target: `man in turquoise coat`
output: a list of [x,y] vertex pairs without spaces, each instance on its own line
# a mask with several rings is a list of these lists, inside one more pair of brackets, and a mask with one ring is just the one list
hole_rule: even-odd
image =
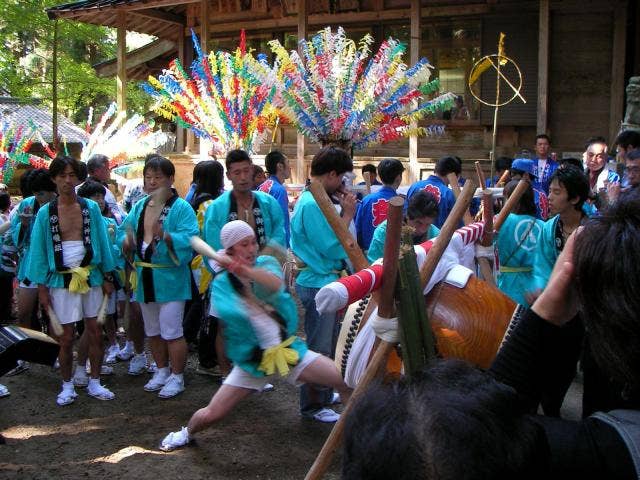
[[[291,248],[302,265],[296,280],[296,291],[305,311],[304,327],[308,346],[312,350],[327,356],[333,357],[338,330],[336,313],[319,315],[316,308],[315,297],[320,288],[338,279],[340,272],[346,268],[347,255],[309,190],[302,193],[296,204],[291,221]],[[342,220],[348,228],[354,216],[356,208],[356,199],[354,195],[343,191],[342,177],[345,173],[352,171],[353,165],[348,153],[341,149],[333,147],[325,147],[313,157],[311,168],[311,174],[313,181],[321,183],[329,196],[334,196],[340,204]],[[333,390],[326,388],[322,388],[312,385],[306,385],[301,388],[300,407],[302,416],[324,422],[335,422],[340,417],[329,407],[333,402]]]
[[108,235],[99,207],[94,201],[77,197],[75,187],[79,184],[82,172],[79,162],[69,157],[58,157],[51,162],[49,173],[57,188],[59,196],[39,209],[31,235],[30,258],[27,277],[38,286],[38,293],[41,306],[46,310],[51,308],[62,325],[63,333],[58,339],[60,346],[59,358],[60,370],[63,380],[62,390],[56,399],[59,406],[71,404],[77,397],[71,377],[73,355],[74,323],[84,319],[89,338],[89,355],[91,362],[91,375],[87,389],[89,395],[102,400],[111,400],[116,396],[100,383],[100,372],[103,356],[102,333],[96,319],[104,296],[113,293],[113,272],[115,267]]
[[159,398],[170,398],[184,391],[184,379],[183,374],[186,363],[187,345],[183,335],[182,323],[184,312],[185,301],[192,298],[190,262],[193,254],[189,240],[199,233],[196,217],[192,207],[171,189],[174,179],[175,167],[168,159],[157,156],[147,161],[143,171],[146,189],[151,194],[136,203],[127,217],[119,228],[119,239],[125,255],[134,268],[130,282],[142,312],[145,332],[150,341],[153,356],[158,368],[151,380],[143,387],[147,392],[159,391]]
[[226,161],[227,177],[231,181],[233,189],[224,193],[214,200],[205,213],[203,232],[204,240],[216,250],[221,249],[220,238],[220,231],[227,222],[235,220],[243,220],[254,229],[260,250],[272,242],[283,248],[287,248],[284,217],[282,210],[276,200],[268,194],[260,191],[253,191],[253,165],[248,153],[242,150],[232,150],[227,154]]

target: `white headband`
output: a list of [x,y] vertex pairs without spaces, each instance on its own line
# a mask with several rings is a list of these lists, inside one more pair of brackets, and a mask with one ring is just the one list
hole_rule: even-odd
[[220,235],[220,240],[224,249],[228,249],[245,238],[250,237],[255,237],[255,233],[249,224],[241,220],[234,220],[225,224],[221,230]]

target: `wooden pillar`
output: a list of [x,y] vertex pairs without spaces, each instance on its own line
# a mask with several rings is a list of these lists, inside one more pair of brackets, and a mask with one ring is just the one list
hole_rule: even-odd
[[549,53],[550,23],[549,0],[540,0],[539,5],[539,33],[538,56],[538,94],[537,117],[537,134],[547,133],[548,123],[548,88],[549,66]]
[[[209,24],[209,0],[201,0],[201,12],[200,10],[201,17],[200,21],[201,27],[200,36],[201,48],[204,55],[208,54]],[[208,153],[212,146],[209,141],[199,138],[199,151],[201,160],[208,160]]]
[[[298,183],[305,183],[306,179],[305,168],[305,147],[304,143],[305,139],[304,135],[298,133],[296,141],[296,176],[295,181]],[[307,13],[308,0],[298,0],[298,15],[297,20],[298,40],[306,39],[307,35],[308,20]],[[302,57],[302,52],[300,51],[301,59]]]
[[[185,43],[184,28],[181,26],[177,26],[177,41],[178,57],[182,65],[184,66],[185,58]],[[185,149],[185,129],[179,126],[176,126],[176,138],[175,149],[177,153],[182,153]]]
[[[413,65],[420,59],[421,33],[421,4],[420,0],[411,0],[410,46],[410,64]],[[420,179],[420,172],[418,160],[418,134],[412,133],[409,138],[409,181],[412,183]],[[414,129],[418,126],[414,121],[410,127]]]
[[614,29],[613,34],[611,84],[609,144],[612,145],[620,129],[624,114],[625,74],[627,15],[627,1],[618,1],[614,4],[613,17],[613,21]]
[[117,86],[117,93],[116,98],[119,111],[126,111],[127,107],[126,100],[126,86],[127,82],[126,65],[126,12],[119,10],[118,15],[117,42],[117,78],[116,82]]

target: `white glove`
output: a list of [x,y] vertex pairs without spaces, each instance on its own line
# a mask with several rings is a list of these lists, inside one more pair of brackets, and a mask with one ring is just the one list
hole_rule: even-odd
[[383,318],[378,315],[378,309],[376,308],[369,318],[367,323],[371,325],[377,337],[384,341],[391,343],[399,343],[398,324],[398,317],[390,318]]

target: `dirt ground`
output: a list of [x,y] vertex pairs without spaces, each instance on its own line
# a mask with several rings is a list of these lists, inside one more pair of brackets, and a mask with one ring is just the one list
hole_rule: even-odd
[[[114,376],[103,377],[103,381],[117,396],[114,401],[100,401],[87,396],[83,389],[77,389],[79,395],[74,404],[64,407],[56,406],[55,399],[60,387],[60,375],[49,367],[32,364],[30,371],[14,377],[3,377],[0,381],[9,388],[11,396],[0,399],[0,432],[6,439],[6,445],[0,445],[0,478],[39,479],[78,478],[105,479],[109,478],[164,479],[302,479],[331,430],[331,425],[304,420],[298,414],[298,391],[292,386],[276,380],[274,391],[252,395],[228,417],[212,429],[198,434],[195,445],[168,454],[156,449],[164,435],[184,425],[195,410],[206,404],[218,387],[215,379],[197,374],[191,361],[185,376],[187,390],[173,399],[164,400],[142,389],[149,376],[145,374],[138,377],[127,376],[127,363],[117,363]],[[327,479],[339,479],[340,461],[335,459]]]

